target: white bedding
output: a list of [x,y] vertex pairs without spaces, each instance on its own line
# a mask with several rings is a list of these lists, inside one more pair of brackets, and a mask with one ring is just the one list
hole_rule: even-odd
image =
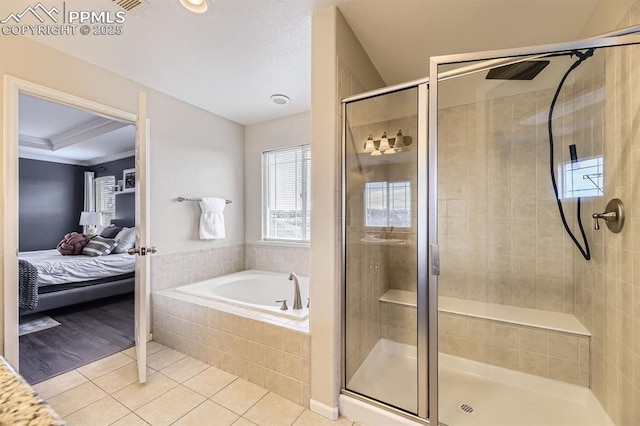
[[38,269],[39,275],[38,283],[39,287],[65,283],[87,281],[134,272],[135,268],[135,256],[127,254],[114,254],[93,257],[84,255],[66,256],[61,255],[56,249],[19,253],[19,258],[28,261]]

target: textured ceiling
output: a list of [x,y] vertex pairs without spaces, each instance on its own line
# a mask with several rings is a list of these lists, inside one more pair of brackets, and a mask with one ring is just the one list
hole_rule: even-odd
[[[140,13],[128,15],[122,36],[100,37],[40,37],[38,41],[242,124],[254,123],[310,110],[311,19],[314,12],[332,5],[338,5],[386,82],[392,84],[428,75],[428,57],[435,55],[522,46],[575,39],[579,37],[598,0],[214,0],[204,17],[184,11],[177,0],[148,0],[150,7]],[[277,106],[268,99],[273,93],[284,93],[292,99],[287,106]],[[93,9],[116,8],[111,0],[92,0]],[[67,9],[87,7],[87,0],[66,0]],[[25,0],[2,0],[16,8],[33,3]]]

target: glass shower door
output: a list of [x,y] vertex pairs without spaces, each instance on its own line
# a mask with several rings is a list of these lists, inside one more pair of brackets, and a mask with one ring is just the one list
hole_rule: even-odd
[[350,102],[345,104],[344,213],[345,314],[344,385],[345,390],[414,415],[418,415],[417,245],[418,217],[418,87],[410,88]]
[[430,149],[437,161],[431,172],[431,191],[437,193],[437,242],[440,248],[440,275],[430,283],[438,289],[438,403],[435,414],[440,421],[453,425],[507,424],[530,425],[575,424],[585,425],[632,424],[634,402],[631,382],[616,395],[606,380],[627,380],[623,373],[610,372],[607,359],[618,359],[620,371],[631,371],[633,344],[640,341],[631,330],[632,319],[622,300],[632,289],[633,268],[626,261],[632,254],[633,232],[628,228],[615,231],[593,225],[592,216],[604,213],[609,200],[619,199],[633,216],[633,191],[638,180],[632,165],[635,152],[632,130],[638,126],[632,101],[640,91],[639,71],[632,64],[640,59],[639,35],[432,59],[431,75],[438,75],[438,82],[431,83]]

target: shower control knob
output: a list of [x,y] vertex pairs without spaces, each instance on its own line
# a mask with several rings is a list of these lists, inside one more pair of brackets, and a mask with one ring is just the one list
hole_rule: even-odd
[[617,198],[609,201],[603,213],[595,213],[591,216],[594,220],[594,229],[599,231],[600,227],[599,222],[600,219],[605,220],[607,226],[610,231],[614,233],[618,233],[623,229],[625,218],[624,207],[621,201]]

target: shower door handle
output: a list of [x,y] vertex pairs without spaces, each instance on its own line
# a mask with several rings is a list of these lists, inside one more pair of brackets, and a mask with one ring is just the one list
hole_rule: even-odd
[[436,244],[430,244],[431,258],[432,275],[439,276],[440,274],[440,265],[439,246]]

